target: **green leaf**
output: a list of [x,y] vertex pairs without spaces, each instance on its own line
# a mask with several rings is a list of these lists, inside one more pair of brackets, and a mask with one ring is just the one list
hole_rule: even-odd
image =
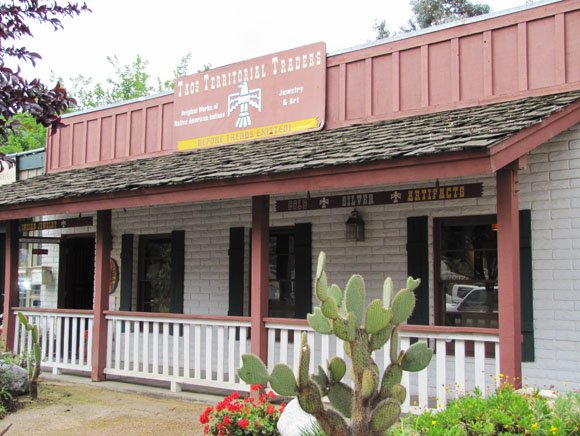
[[265,364],[261,360],[260,358],[252,354],[244,354],[242,357],[242,367],[238,370],[238,374],[241,379],[248,384],[257,384],[265,386],[269,380],[269,375]]

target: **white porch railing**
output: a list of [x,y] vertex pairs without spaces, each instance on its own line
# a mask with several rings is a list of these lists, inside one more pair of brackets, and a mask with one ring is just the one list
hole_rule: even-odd
[[[42,367],[52,368],[55,373],[62,369],[69,369],[87,371],[91,371],[91,363],[93,332],[93,316],[92,311],[84,310],[48,309],[15,308],[14,315],[20,311],[27,317],[29,321],[38,327],[41,349]],[[32,340],[31,335],[16,319],[16,324],[13,349],[16,354],[25,354],[29,355],[32,351]]]
[[[407,389],[408,395],[403,407],[404,412],[419,413],[426,409],[444,408],[448,400],[468,391],[473,391],[476,387],[485,395],[489,389],[494,389],[499,379],[499,342],[498,331],[494,329],[469,329],[433,326],[415,326],[407,325],[401,327],[400,338],[401,349],[407,349],[414,340],[426,342],[434,351],[433,359],[426,369],[418,373],[404,373],[403,384]],[[271,370],[276,363],[286,363],[297,372],[300,348],[300,331],[306,331],[311,349],[310,371],[314,372],[318,365],[326,366],[326,361],[335,356],[345,357],[342,341],[335,337],[316,333],[302,320],[267,319],[266,326],[268,333],[268,366]],[[389,364],[389,350],[388,346],[379,353],[375,352],[374,357],[381,371]]]
[[187,384],[239,390],[249,390],[249,386],[238,378],[236,371],[241,365],[241,355],[249,351],[249,337],[250,323],[249,318],[239,317],[226,317],[120,312],[106,312],[108,330],[107,343],[107,356],[105,373],[115,375],[155,380],[169,381],[173,390],[181,390],[181,384]]

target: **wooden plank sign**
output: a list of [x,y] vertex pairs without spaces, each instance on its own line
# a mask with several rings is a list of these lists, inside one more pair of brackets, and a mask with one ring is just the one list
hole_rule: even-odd
[[276,212],[285,212],[326,209],[345,207],[352,208],[366,206],[437,201],[442,200],[449,200],[481,197],[483,192],[483,183],[478,183],[464,184],[416,188],[387,191],[377,191],[373,192],[293,199],[281,200],[276,201]]
[[80,217],[78,218],[70,218],[57,220],[43,221],[24,222],[19,224],[19,232],[26,232],[46,230],[62,229],[67,228],[93,226],[93,217]]

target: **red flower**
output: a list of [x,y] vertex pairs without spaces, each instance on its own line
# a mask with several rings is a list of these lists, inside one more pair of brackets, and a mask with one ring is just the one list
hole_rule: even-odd
[[273,414],[276,410],[274,405],[270,404],[266,407],[266,411],[269,415]]
[[229,415],[225,415],[222,422],[224,423],[222,424],[226,426],[230,425],[231,421]]
[[204,430],[204,434],[208,434],[209,432],[209,425],[205,425]]
[[241,428],[245,430],[248,426],[249,424],[249,420],[244,418],[239,420],[238,419],[238,424]]
[[261,389],[262,389],[262,385],[258,384],[253,384],[255,385],[251,385],[251,390],[253,391],[257,391]]

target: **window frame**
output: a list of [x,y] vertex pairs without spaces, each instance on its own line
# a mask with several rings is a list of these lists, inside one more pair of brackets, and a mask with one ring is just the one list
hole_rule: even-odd
[[[144,303],[144,298],[142,286],[143,279],[143,275],[145,271],[145,255],[146,243],[153,240],[160,240],[167,239],[171,245],[172,252],[174,248],[173,246],[172,233],[162,233],[160,234],[149,234],[139,235],[138,245],[138,258],[137,262],[138,266],[137,277],[137,295],[136,308],[137,312],[150,313],[159,313],[157,312],[145,312]],[[171,289],[170,291],[170,298],[171,296]]]
[[[443,229],[444,225],[484,225],[497,223],[497,216],[494,214],[484,214],[480,215],[459,216],[445,217],[439,217],[433,218],[433,262],[434,280],[433,284],[434,300],[434,325],[445,326],[446,309],[445,308],[445,299],[442,291],[441,268],[441,258],[443,251],[442,243]],[[464,284],[471,284],[467,280]]]

